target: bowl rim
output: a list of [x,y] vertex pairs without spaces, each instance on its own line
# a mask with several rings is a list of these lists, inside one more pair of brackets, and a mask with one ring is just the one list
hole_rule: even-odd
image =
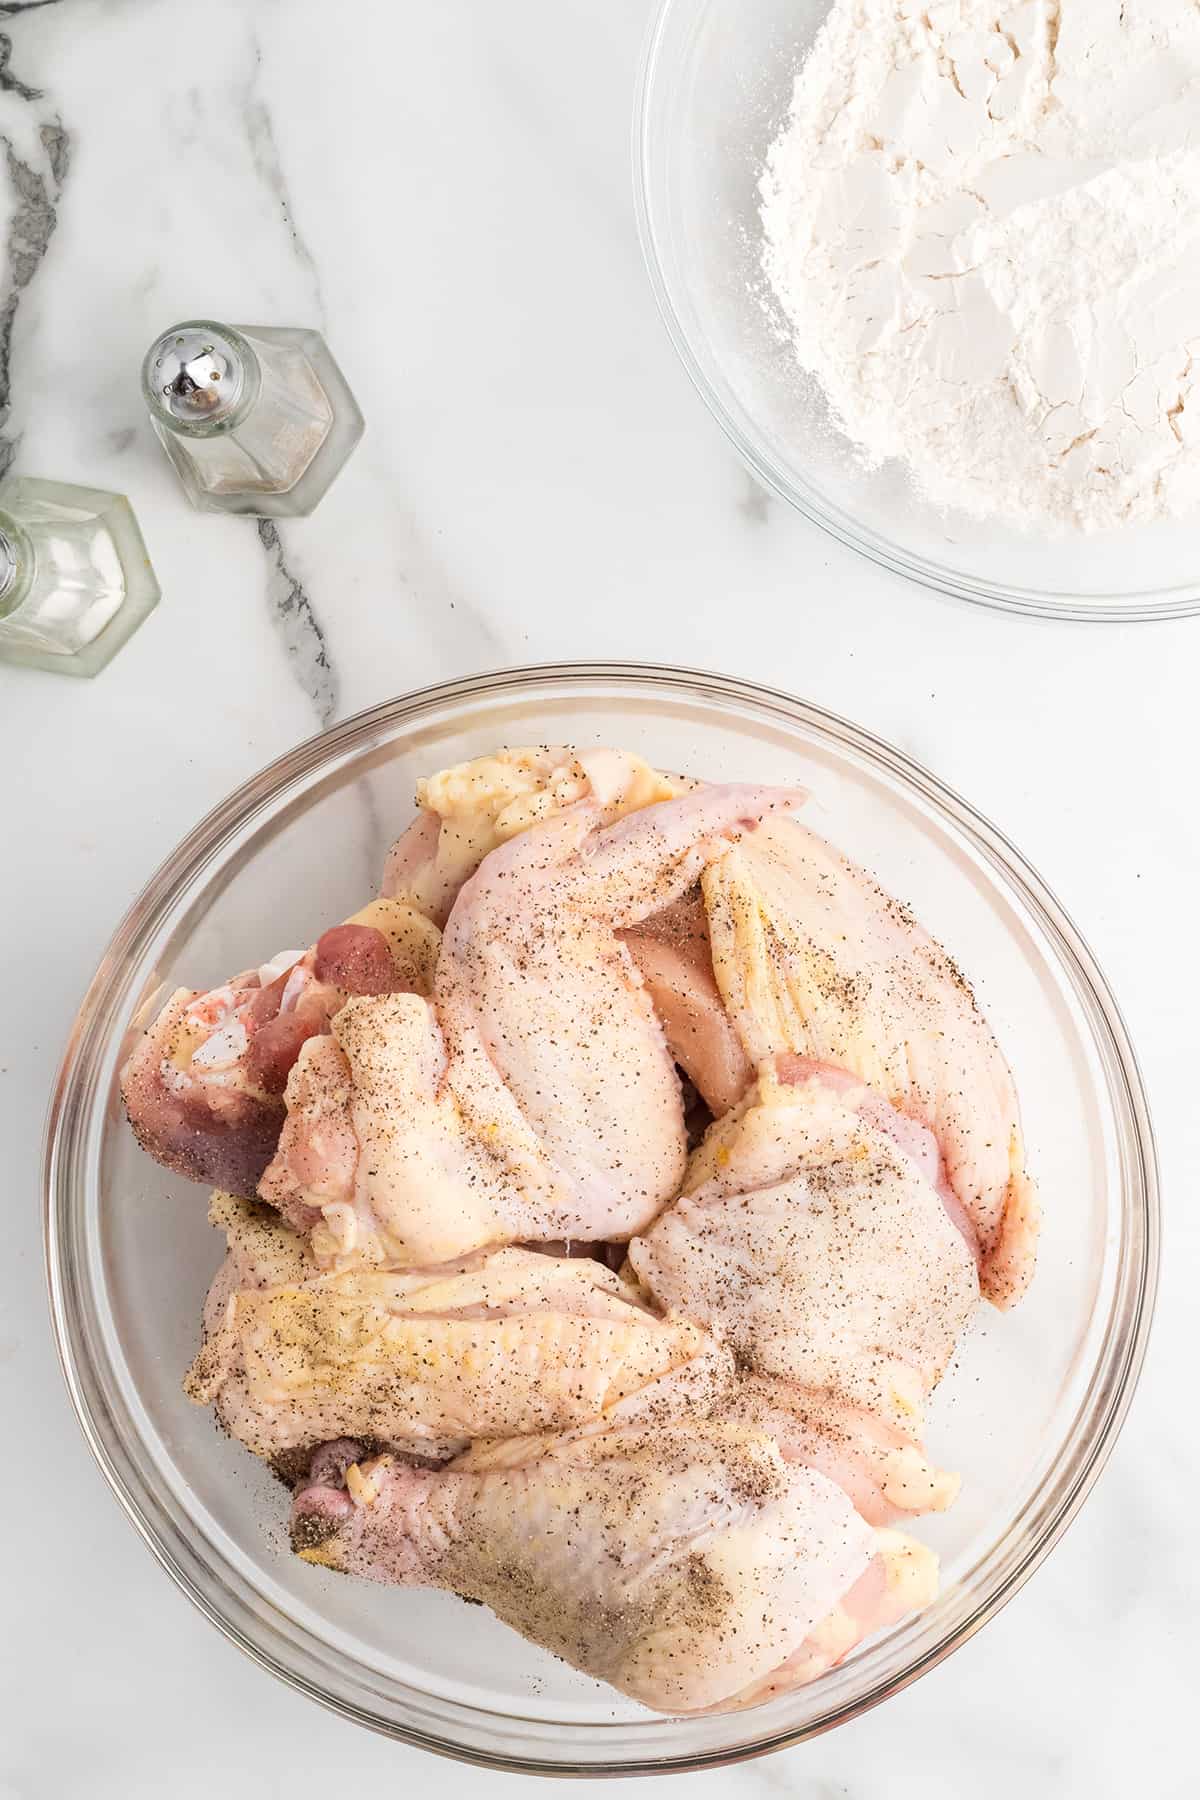
[[[474,1765],[536,1775],[626,1776],[691,1771],[737,1763],[801,1742],[867,1712],[942,1662],[1006,1604],[1061,1539],[1102,1470],[1126,1416],[1143,1363],[1153,1314],[1159,1262],[1160,1194],[1155,1136],[1138,1061],[1117,1003],[1093,955],[1064,908],[1006,836],[922,764],[851,721],[776,688],[699,669],[649,663],[573,661],[501,668],[427,686],[376,704],[281,754],[210,809],[153,873],[116,928],[81,1003],[52,1089],[45,1130],[43,1192],[46,1275],[53,1333],[67,1391],[88,1446],[126,1516],[161,1566],[221,1633],[274,1676],[327,1708],[399,1741]],[[99,1013],[118,972],[155,936],[159,922],[233,830],[244,831],[262,808],[373,734],[438,706],[575,681],[604,683],[616,690],[648,682],[696,697],[741,702],[789,721],[824,730],[931,801],[1016,888],[1089,1001],[1093,1027],[1103,1027],[1137,1160],[1135,1185],[1124,1179],[1125,1235],[1133,1202],[1136,1244],[1126,1279],[1134,1295],[1130,1324],[1114,1351],[1105,1391],[1073,1476],[1018,1561],[946,1636],[867,1693],[806,1724],[778,1729],[750,1743],[675,1755],[654,1754],[615,1763],[600,1757],[550,1759],[476,1747],[388,1717],[328,1689],[251,1636],[204,1591],[169,1540],[174,1526],[162,1499],[122,1455],[123,1442],[107,1411],[94,1368],[78,1360],[70,1300],[71,1256],[66,1231],[76,1205],[70,1134],[92,1111],[84,1052],[107,1039]],[[281,1635],[271,1621],[259,1619],[262,1632]]]
[[1200,614],[1200,579],[1170,587],[1075,595],[1051,588],[995,583],[899,547],[823,496],[815,486],[805,484],[769,451],[746,408],[730,405],[706,369],[702,337],[689,334],[675,299],[654,198],[651,114],[662,78],[665,39],[672,23],[686,8],[694,12],[709,0],[659,0],[645,34],[635,83],[631,138],[633,202],[643,259],[659,315],[690,381],[755,479],[835,539],[882,567],[950,597],[1025,616],[1093,623],[1128,623],[1175,619]]

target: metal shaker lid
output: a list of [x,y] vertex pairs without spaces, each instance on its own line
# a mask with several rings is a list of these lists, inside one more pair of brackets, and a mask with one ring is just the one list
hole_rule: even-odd
[[182,426],[213,425],[229,417],[237,407],[246,386],[246,356],[239,337],[225,328],[199,323],[187,323],[166,332],[151,346],[144,363],[145,387],[149,401],[169,421]]

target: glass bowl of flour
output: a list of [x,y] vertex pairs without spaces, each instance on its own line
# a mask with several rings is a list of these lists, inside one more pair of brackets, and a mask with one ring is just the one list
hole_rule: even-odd
[[1165,617],[1200,611],[1200,156],[1192,131],[1200,89],[1200,13],[1190,0],[995,0],[665,0],[652,27],[639,88],[635,129],[635,182],[643,246],[661,310],[692,379],[756,476],[819,524],[885,566],[960,597],[1023,612],[1101,619]]

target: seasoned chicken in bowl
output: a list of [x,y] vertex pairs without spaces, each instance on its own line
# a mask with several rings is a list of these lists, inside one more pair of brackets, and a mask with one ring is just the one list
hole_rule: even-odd
[[[844,728],[742,695],[736,724],[712,712],[719,684],[563,678],[534,717],[538,749],[497,755],[518,709],[477,699],[470,729],[414,729],[365,722],[343,768],[332,746],[314,747],[311,801],[290,797],[227,866],[207,937],[191,923],[157,942],[138,1031],[121,1048],[128,1111],[161,1169],[105,1125],[104,1265],[108,1318],[146,1419],[137,1432],[172,1511],[194,1521],[185,1555],[253,1583],[253,1639],[321,1660],[303,1679],[348,1708],[361,1672],[389,1729],[519,1763],[494,1718],[518,1718],[540,1766],[564,1766],[568,1742],[597,1768],[721,1754],[813,1729],[868,1701],[965,1631],[983,1593],[1027,1558],[1029,1507],[1064,1511],[1079,1417],[1104,1404],[1094,1370],[1120,1351],[1105,1322],[1139,1262],[1136,1238],[1098,1228],[1129,1167],[1113,1161],[1122,1113],[1030,887],[981,879],[976,827]],[[255,1118],[254,1152],[190,1181],[180,1173],[178,1114],[154,1104],[184,1084],[201,1146],[227,1092],[252,1098],[259,1031],[291,1061]],[[180,989],[200,1032],[169,1038],[159,1020]],[[386,833],[421,780],[417,820],[389,854]],[[619,722],[634,753],[598,752]],[[1048,1202],[1040,1250],[1033,1166]]]
[[[927,1460],[923,1412],[982,1291],[1003,1308],[1019,1298],[1034,1270],[1038,1217],[1010,1072],[965,977],[902,904],[796,821],[803,790],[668,779],[629,751],[500,749],[419,783],[420,810],[386,860],[383,895],[290,963],[279,953],[218,992],[252,997],[232,1013],[212,996],[173,997],[127,1064],[122,1091],[137,1140],[168,1167],[180,1167],[180,1122],[162,1096],[206,1097],[225,1157],[239,1129],[224,1100],[265,1091],[264,1068],[295,1051],[277,1109],[249,1115],[246,1146],[276,1122],[276,1151],[253,1186],[272,1213],[218,1193],[210,1214],[230,1245],[205,1306],[204,1341],[184,1388],[249,1449],[300,1475],[290,1529],[300,1558],[388,1584],[449,1587],[648,1707],[669,1713],[751,1705],[814,1678],[937,1590],[936,1556],[891,1523],[946,1508],[959,1485]],[[746,1083],[706,1082],[710,1123],[689,1159],[684,1081],[733,1065]],[[875,1473],[886,1521],[873,1494],[860,1511],[864,1468]]]

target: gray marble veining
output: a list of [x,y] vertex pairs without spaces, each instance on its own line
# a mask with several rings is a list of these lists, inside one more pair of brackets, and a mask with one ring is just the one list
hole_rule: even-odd
[[[0,111],[5,126],[0,132],[12,202],[5,246],[5,277],[0,296],[0,479],[9,472],[18,442],[9,429],[14,328],[23,294],[37,275],[58,222],[57,208],[70,167],[71,139],[58,116],[46,114],[43,91],[20,78],[12,68],[13,42],[11,35],[0,32],[0,94],[11,97],[19,109],[15,119]],[[4,9],[10,14],[23,9]]]
[[242,115],[254,170],[279,209],[282,224],[289,237],[297,263],[307,273],[311,316],[305,322],[326,327],[326,316],[318,265],[300,229],[281,159],[270,107],[262,95],[260,84],[263,50],[258,35],[253,33],[249,45],[252,65],[241,100]]
[[337,710],[337,677],[329,658],[323,631],[305,587],[287,563],[279,530],[273,520],[261,519],[256,522],[257,536],[267,558],[266,594],[273,621],[283,643],[293,675],[311,703],[321,728],[330,724]]

